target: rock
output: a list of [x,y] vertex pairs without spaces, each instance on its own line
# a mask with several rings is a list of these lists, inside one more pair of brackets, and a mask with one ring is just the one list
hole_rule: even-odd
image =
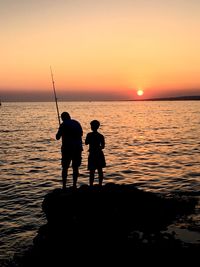
[[160,195],[140,190],[133,185],[108,183],[103,186],[97,186],[91,187],[84,185],[77,189],[69,188],[65,190],[57,189],[46,195],[42,204],[42,209],[46,216],[48,223],[40,228],[37,235],[34,240],[34,246],[29,256],[24,258],[24,264],[30,266],[48,266],[53,263],[57,266],[62,266],[62,262],[65,262],[66,258],[73,260],[74,264],[79,261],[76,255],[83,255],[86,263],[90,260],[92,256],[100,257],[99,260],[112,258],[111,249],[120,255],[123,251],[136,256],[137,252],[154,249],[161,251],[166,249],[171,250],[183,248],[183,244],[178,240],[176,240],[174,234],[162,234],[161,231],[166,229],[169,225],[182,216],[192,213],[197,202],[192,198],[167,198]]

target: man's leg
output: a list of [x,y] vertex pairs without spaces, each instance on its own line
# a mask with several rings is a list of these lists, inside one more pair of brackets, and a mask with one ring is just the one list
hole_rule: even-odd
[[68,169],[70,165],[70,158],[66,153],[62,153],[62,177],[63,189],[67,188],[66,187],[68,174]]
[[79,172],[79,167],[77,166],[75,167],[73,167],[73,188],[76,188],[77,187],[77,183]]
[[77,182],[79,174],[79,168],[81,164],[82,158],[82,150],[77,150],[79,151],[74,151],[73,158],[72,156],[72,161],[73,177],[73,188],[77,188]]
[[63,189],[67,188],[66,187],[67,178],[68,172],[68,168],[65,166],[63,166],[62,169],[62,177]]

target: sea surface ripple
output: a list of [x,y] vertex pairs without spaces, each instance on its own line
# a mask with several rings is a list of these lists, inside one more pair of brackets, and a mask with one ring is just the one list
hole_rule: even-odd
[[[105,136],[106,146],[104,151],[106,159],[105,178],[104,183],[112,182],[119,183],[134,184],[141,189],[168,195],[176,194],[200,196],[200,101],[122,101],[118,102],[63,102],[59,103],[60,112],[67,111],[71,114],[72,118],[79,120],[84,130],[83,141],[90,130],[90,120],[97,119],[101,122],[100,131]],[[25,103],[3,103],[0,109],[1,116],[0,137],[0,187],[1,191],[0,200],[0,259],[12,257],[15,252],[30,244],[40,226],[46,222],[41,210],[41,204],[45,195],[54,189],[61,187],[60,145],[60,141],[55,140],[58,124],[55,103],[23,102]],[[78,185],[87,184],[89,180],[88,176],[87,165],[88,148],[84,145],[83,156]],[[196,219],[199,224],[199,205],[196,214]],[[72,184],[70,169],[68,183]]]

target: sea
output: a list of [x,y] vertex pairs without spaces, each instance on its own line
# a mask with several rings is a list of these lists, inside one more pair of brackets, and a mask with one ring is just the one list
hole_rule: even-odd
[[[63,111],[69,112],[72,118],[77,120],[81,123],[83,130],[83,143],[87,133],[91,131],[90,126],[90,121],[96,119],[100,121],[99,132],[104,135],[106,144],[104,151],[107,166],[104,170],[104,184],[111,182],[122,184],[133,184],[140,189],[168,196],[178,195],[195,197],[199,202],[200,196],[200,101],[107,101],[101,102],[90,101],[86,102],[62,102],[58,103],[60,115]],[[40,226],[46,223],[46,219],[41,209],[41,205],[45,195],[57,188],[62,188],[61,176],[60,151],[61,141],[54,139],[59,125],[56,106],[54,102],[4,102],[0,108],[0,259],[10,259],[16,254],[32,245],[33,240]],[[185,238],[186,242],[200,242],[200,204],[198,204],[193,215],[173,226],[178,237]],[[88,147],[83,145],[82,164],[80,168],[80,174],[77,186],[89,184],[89,177],[87,167]],[[72,186],[72,173],[70,168],[67,186]],[[191,227],[185,227],[192,222]],[[98,183],[97,176],[94,183]]]

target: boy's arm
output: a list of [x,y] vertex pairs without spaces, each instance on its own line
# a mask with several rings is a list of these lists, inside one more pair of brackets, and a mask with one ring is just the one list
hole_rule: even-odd
[[104,149],[105,147],[105,139],[103,135],[102,136],[101,149]]

